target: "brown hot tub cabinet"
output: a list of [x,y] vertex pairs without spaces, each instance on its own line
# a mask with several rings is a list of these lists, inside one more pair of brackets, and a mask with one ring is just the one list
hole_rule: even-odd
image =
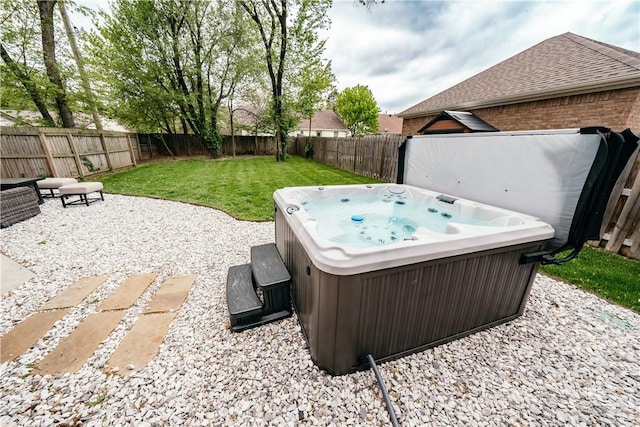
[[447,342],[513,319],[522,314],[537,270],[537,264],[519,264],[522,254],[541,250],[545,242],[537,242],[417,263],[409,265],[345,276],[326,273],[315,266],[287,223],[281,210],[276,208],[276,245],[292,277],[291,294],[313,361],[321,368],[334,375],[339,375],[369,367],[366,356],[371,353],[377,361],[384,361],[399,357]]
[[[616,133],[604,128],[421,136],[407,139],[400,152],[397,184],[284,188],[274,192],[276,245],[257,252],[269,255],[275,274],[269,273],[269,282],[261,285],[248,267],[243,268],[246,284],[238,294],[239,274],[228,275],[227,292],[233,329],[237,331],[287,316],[292,311],[284,294],[289,291],[314,363],[329,373],[339,375],[369,366],[368,356],[380,361],[395,359],[512,320],[523,313],[539,263],[562,263],[575,257],[586,240],[599,238],[600,226],[612,188],[637,146],[637,137],[629,131]],[[327,223],[311,215],[308,202],[318,198],[349,202],[361,194],[385,198],[386,206],[409,206],[415,198],[429,203],[428,216],[435,212],[451,219],[443,229],[435,231],[426,226],[413,227],[411,236],[380,247],[357,247],[343,242],[342,230],[331,222],[346,215],[356,222],[378,212],[351,212],[345,202]],[[487,221],[489,226],[463,222],[463,213]],[[250,293],[262,286],[263,300]],[[558,253],[573,249],[571,254],[559,260]],[[229,300],[230,296],[247,302],[245,306]],[[354,232],[367,236],[354,224]],[[401,214],[394,210],[391,223]],[[381,227],[374,230],[379,239]],[[287,274],[277,264],[286,266]]]

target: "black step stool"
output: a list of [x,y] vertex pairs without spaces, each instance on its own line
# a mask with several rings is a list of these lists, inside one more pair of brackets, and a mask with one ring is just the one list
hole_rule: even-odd
[[[285,266],[275,245],[272,243],[251,247],[251,263],[230,267],[227,276],[227,303],[230,316],[231,330],[237,332],[281,319],[290,316],[292,312],[289,292],[291,277]],[[257,295],[262,293],[262,301]]]

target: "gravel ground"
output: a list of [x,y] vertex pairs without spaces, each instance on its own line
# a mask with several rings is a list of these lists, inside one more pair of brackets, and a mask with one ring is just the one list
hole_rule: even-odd
[[[225,278],[228,266],[249,262],[250,246],[274,241],[273,222],[257,223],[239,221],[212,209],[173,202],[106,194],[104,202],[64,209],[57,199],[41,205],[42,214],[1,231],[1,252],[34,271],[38,276],[1,299],[1,335],[79,278],[107,273],[110,279],[91,296],[104,300],[127,275],[158,272],[158,278],[127,313],[123,321],[77,373],[50,376],[33,375],[32,368],[95,309],[96,304],[80,304],[29,350],[13,362],[2,364],[0,376],[0,425],[181,425],[387,425],[390,419],[371,370],[334,378],[317,369],[310,359],[296,316],[235,335],[226,328]],[[513,321],[454,342],[380,366],[401,425],[617,425],[640,425],[640,316],[566,284],[538,274],[524,315]],[[104,365],[153,294],[168,275],[198,274],[192,291],[173,323],[157,356],[144,369],[125,378],[103,372]]]

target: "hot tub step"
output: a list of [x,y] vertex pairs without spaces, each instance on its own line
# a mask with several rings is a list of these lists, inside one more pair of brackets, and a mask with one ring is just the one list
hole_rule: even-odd
[[262,291],[264,303],[263,315],[286,311],[291,313],[290,290],[291,277],[274,243],[251,247],[251,263],[253,275],[256,284]]
[[266,288],[282,286],[290,284],[291,278],[274,243],[270,243],[257,246],[251,247],[251,264],[254,278],[257,285],[264,289]]
[[253,287],[251,265],[249,264],[230,267],[228,271],[226,288],[227,302],[232,329],[240,323],[247,320],[261,316],[263,305],[256,293]]
[[[230,267],[227,278],[227,303],[230,316],[231,331],[237,332],[285,318],[292,314],[290,295],[290,286],[291,278],[274,243],[251,247],[251,264],[247,264]],[[263,302],[256,294],[256,286],[261,290]]]
[[273,313],[261,316],[256,318],[252,318],[248,320],[243,320],[237,324],[231,327],[232,332],[240,332],[252,328],[270,323],[290,316],[292,312],[284,310],[282,311]]

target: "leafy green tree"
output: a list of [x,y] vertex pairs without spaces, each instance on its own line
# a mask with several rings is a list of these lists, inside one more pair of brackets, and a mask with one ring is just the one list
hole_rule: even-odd
[[81,98],[74,89],[76,82],[76,71],[72,64],[70,54],[59,19],[55,19],[54,9],[56,1],[47,2],[28,0],[0,0],[0,54],[2,61],[0,68],[0,96],[3,108],[32,110],[34,105],[42,115],[44,124],[50,126],[56,125],[50,112],[52,108],[57,109],[63,125],[72,127],[74,123],[72,109],[80,108],[78,102]]
[[[9,72],[3,72],[2,86],[4,89],[2,92],[3,106],[18,105],[18,102],[7,103],[7,88],[14,83],[20,83],[24,88],[40,113],[47,126],[54,126],[54,120],[49,111],[39,87],[30,76],[26,68],[12,59],[4,45],[0,44],[0,54]],[[18,94],[10,97],[20,99],[21,97],[18,90]],[[24,104],[20,104],[19,109],[26,107]],[[7,79],[6,76],[11,76],[11,79]]]
[[74,117],[68,102],[65,87],[62,76],[59,70],[58,62],[56,58],[56,47],[54,27],[54,9],[56,5],[56,0],[37,0],[40,20],[43,58],[48,77],[50,81],[55,88],[55,100],[57,107],[63,126],[67,128],[71,128],[75,127]]
[[181,130],[199,135],[206,141],[213,155],[220,155],[221,143],[218,121],[221,108],[243,75],[243,62],[240,57],[251,53],[245,47],[252,27],[246,23],[247,17],[237,9],[236,3],[222,0],[194,0],[186,2],[175,0],[148,0],[142,1],[116,0],[112,5],[111,12],[102,14],[104,24],[98,24],[98,32],[92,35],[94,65],[107,80],[106,88],[113,113],[125,123],[149,131],[163,130],[170,133],[176,131],[176,123],[180,124]]
[[303,67],[297,77],[297,84],[299,90],[295,104],[295,110],[308,120],[309,128],[309,135],[311,135],[311,124],[313,116],[316,112],[324,107],[328,95],[334,87],[335,78],[330,68],[330,63],[323,63],[315,61]]
[[292,79],[296,67],[305,65],[309,57],[320,54],[324,48],[324,43],[318,38],[319,31],[327,27],[329,23],[327,12],[331,4],[331,0],[237,0],[254,23],[260,35],[263,47],[263,58],[269,77],[271,92],[271,108],[276,144],[276,161],[284,161],[288,139],[288,132],[294,128],[296,120],[293,112],[295,108],[292,98],[294,85]]
[[353,136],[362,136],[368,134],[377,133],[379,125],[378,116],[380,110],[371,92],[367,86],[358,85],[354,87],[345,89],[336,97],[335,107],[336,111],[341,117],[345,125],[350,131]]

